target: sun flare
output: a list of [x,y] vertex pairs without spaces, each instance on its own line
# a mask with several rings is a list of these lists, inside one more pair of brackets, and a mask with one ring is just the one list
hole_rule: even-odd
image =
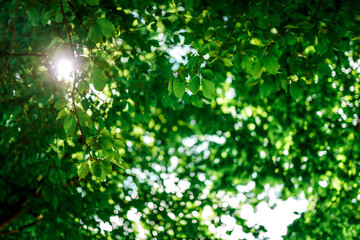
[[59,80],[63,80],[67,82],[71,82],[73,79],[73,70],[74,66],[73,65],[73,61],[68,59],[59,59],[56,64],[56,75]]

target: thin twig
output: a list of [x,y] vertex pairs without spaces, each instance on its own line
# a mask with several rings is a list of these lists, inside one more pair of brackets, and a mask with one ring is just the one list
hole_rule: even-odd
[[8,11],[4,11],[0,12],[0,14],[6,14],[10,13],[17,10],[16,9],[16,8],[13,9]]
[[[75,85],[77,81],[76,76],[76,70],[74,65],[73,69],[74,79],[73,85],[72,92],[71,96],[75,114],[77,121],[78,126],[80,130],[82,139],[88,151],[91,160],[93,158],[91,154],[90,148],[86,142],[86,141],[80,122],[79,118],[75,101]],[[67,30],[69,41],[70,46],[72,53],[73,59],[75,62],[75,56],[73,44],[70,32],[66,19],[62,2],[62,0],[59,0],[60,4],[61,11],[63,18],[64,23]]]
[[1,85],[4,80],[5,76],[7,72],[8,67],[11,60],[13,50],[14,46],[15,39],[16,33],[16,23],[18,8],[19,4],[19,0],[17,0],[17,4],[15,10],[14,22],[13,37],[11,46],[10,53],[8,60],[5,66],[4,72],[2,78],[0,82]]
[[230,40],[230,39],[232,36],[235,29],[236,24],[237,22],[244,13],[247,6],[249,2],[248,0],[245,4],[245,5],[242,11],[239,16],[238,16],[234,22],[231,32],[227,40],[222,46],[218,54],[216,55],[218,56],[220,55],[224,48]]
[[68,3],[70,7],[73,11],[75,13],[75,17],[79,19],[77,20],[79,20],[81,24],[84,28],[86,31],[90,31],[89,30],[84,24],[82,20],[81,16],[78,11],[74,8],[70,1],[67,1],[67,3]]
[[31,202],[28,202],[24,207],[20,209],[13,213],[12,214],[9,219],[4,220],[6,221],[1,222],[0,226],[0,230],[6,227],[12,223],[12,222],[23,214],[27,212],[28,211],[31,204]]
[[84,79],[85,84],[87,85],[91,92],[93,92],[94,95],[100,100],[104,102],[106,101],[102,99],[90,88],[90,87],[86,81]]
[[314,14],[311,19],[315,19],[316,16],[321,5],[323,1],[324,0],[320,0],[320,2]]

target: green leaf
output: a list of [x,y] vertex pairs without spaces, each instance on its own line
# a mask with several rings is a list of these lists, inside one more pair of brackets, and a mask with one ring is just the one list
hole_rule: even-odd
[[116,159],[109,159],[112,163],[116,165],[125,170],[128,169],[129,169],[129,167],[127,163],[120,158],[121,159],[114,160]]
[[103,136],[99,138],[99,142],[101,146],[102,149],[111,149],[113,146],[112,142],[107,136]]
[[86,0],[86,4],[87,2],[88,4],[93,6],[98,5],[99,5],[100,1],[101,0]]
[[69,112],[67,108],[63,108],[58,114],[56,120],[56,121],[68,115],[66,114],[69,114]]
[[211,81],[204,78],[202,80],[202,89],[205,97],[208,98],[212,99],[215,95],[215,84]]
[[54,209],[57,209],[58,207],[58,198],[55,194],[53,197],[53,205]]
[[53,47],[55,45],[60,41],[61,41],[61,38],[57,36],[53,38],[48,47],[49,48]]
[[196,95],[192,95],[191,98],[191,104],[194,106],[198,108],[202,108],[204,104],[203,100],[198,96]]
[[185,83],[178,78],[175,78],[173,81],[173,88],[174,94],[177,98],[181,99],[185,92]]
[[91,166],[90,171],[92,175],[98,178],[100,178],[102,174],[103,169],[102,166],[102,161],[96,160],[91,162]]
[[37,8],[32,7],[34,8],[30,8],[29,13],[29,19],[32,26],[38,26],[39,24],[40,17],[39,12],[35,9]]
[[97,43],[102,41],[102,34],[100,26],[96,23],[92,25],[91,25],[89,29],[88,36],[89,40],[93,42],[93,43]]
[[274,84],[272,80],[270,79],[265,80],[261,85],[260,88],[260,92],[261,96],[265,98],[269,96],[272,92],[274,88],[275,85]]
[[270,55],[265,56],[264,59],[264,66],[269,73],[274,75],[277,74],[278,70],[279,70],[280,66],[278,62],[278,60],[275,56],[268,54]]
[[320,55],[324,55],[328,50],[328,46],[327,39],[323,38],[325,37],[322,37],[318,38],[318,45],[315,46],[316,52]]
[[84,81],[86,80],[82,80],[78,83],[77,88],[81,94],[82,93],[83,93],[88,90],[88,84]]
[[172,94],[173,90],[173,80],[172,77],[169,81],[168,86],[169,96]]
[[81,126],[85,126],[90,128],[92,124],[92,122],[89,116],[88,115],[83,109],[79,108],[78,107],[78,111],[77,111],[80,123]]
[[243,55],[241,59],[241,68],[247,71],[249,71],[249,68],[250,70],[253,63],[253,59],[247,55]]
[[90,168],[89,169],[89,164],[86,162],[85,162],[82,164],[81,165],[78,170],[78,175],[79,179],[85,178],[89,172]]
[[224,58],[222,59],[226,67],[232,67],[233,65],[233,64],[230,59],[226,58]]
[[54,108],[56,108],[58,110],[62,108],[63,107],[68,104],[68,101],[64,99],[60,100],[59,100],[54,104]]
[[200,77],[196,75],[192,77],[189,82],[188,87],[190,91],[194,94],[195,94],[199,91],[200,83]]
[[204,69],[202,72],[202,77],[206,79],[213,80],[217,79],[216,78],[212,71],[209,69]]
[[297,83],[293,82],[292,82],[289,89],[290,93],[291,96],[295,99],[297,99],[301,97],[302,95],[302,90],[298,85]]
[[55,22],[57,23],[61,23],[63,20],[63,16],[61,12],[62,11],[57,11],[56,15],[55,16]]
[[105,128],[101,130],[100,134],[105,136],[109,136],[107,137],[112,138],[112,136],[110,132]]
[[103,170],[104,173],[107,174],[109,173],[109,175],[112,171],[112,167],[111,162],[109,162],[106,158],[103,162],[102,166]]
[[96,90],[101,91],[103,90],[106,84],[106,79],[104,73],[104,71],[96,67],[92,69],[91,74],[91,79],[94,86]]
[[56,168],[51,168],[51,169],[49,173],[49,177],[48,177],[51,183],[56,184],[58,181],[58,174]]
[[125,147],[125,143],[123,141],[116,139],[114,141],[114,146],[118,148],[124,148]]
[[185,8],[186,9],[190,11],[194,10],[193,9],[193,0],[184,0]]
[[113,156],[117,153],[112,149],[114,148],[108,148],[102,147],[104,146],[100,144],[102,149],[102,153],[107,157],[110,158],[115,157]]
[[113,23],[107,19],[105,18],[100,18],[102,19],[97,19],[96,22],[100,27],[102,34],[106,37],[111,37],[115,35],[115,27]]
[[81,56],[77,56],[75,59],[75,68],[78,69],[83,69],[85,65],[86,66],[89,62],[89,59],[87,57]]
[[250,70],[249,71],[250,73],[254,79],[260,78],[260,77],[262,73],[262,66],[260,60],[256,59],[253,64]]
[[261,79],[257,79],[251,78],[250,79],[246,81],[245,85],[249,87],[251,87],[255,85],[260,82]]
[[233,60],[235,68],[240,68],[241,66],[241,61],[242,55],[240,53],[236,53],[233,57]]
[[61,183],[65,183],[66,182],[66,178],[65,174],[61,169],[57,169],[57,172],[60,179]]
[[74,114],[72,113],[71,113],[67,115],[64,121],[64,128],[65,132],[69,138],[75,134],[75,132],[77,124],[76,118]]

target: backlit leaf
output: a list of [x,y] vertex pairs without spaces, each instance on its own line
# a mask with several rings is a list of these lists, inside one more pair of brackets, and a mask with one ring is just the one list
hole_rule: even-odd
[[90,168],[89,169],[89,164],[87,162],[83,162],[85,163],[81,164],[78,170],[78,175],[79,179],[85,178],[89,172]]
[[211,81],[204,78],[200,81],[202,81],[202,88],[204,95],[206,98],[210,98],[210,99],[214,97],[215,95],[215,84]]
[[181,99],[185,92],[185,83],[178,78],[175,78],[173,81],[173,88],[174,94],[177,98]]
[[200,84],[200,80],[199,76],[196,75],[192,77],[189,82],[188,87],[190,91],[194,94],[196,94],[199,90]]
[[96,67],[92,69],[91,74],[91,79],[94,86],[96,90],[101,91],[103,90],[106,84],[106,79],[104,73],[104,71]]
[[115,32],[115,27],[113,23],[107,19],[103,18],[99,19],[97,19],[96,22],[100,27],[102,33],[105,37],[109,37],[114,36]]

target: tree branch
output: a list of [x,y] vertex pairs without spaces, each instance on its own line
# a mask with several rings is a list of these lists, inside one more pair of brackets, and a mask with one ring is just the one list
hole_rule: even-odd
[[67,0],[67,4],[68,3],[70,7],[73,11],[75,13],[75,17],[79,20],[81,24],[84,28],[87,32],[88,31],[90,30],[85,26],[79,13],[74,7],[69,0],[68,2]]
[[220,55],[224,48],[230,40],[232,36],[235,29],[236,24],[237,22],[244,13],[247,6],[249,2],[248,0],[245,4],[245,5],[242,11],[239,16],[238,16],[234,22],[231,32],[227,40],[222,46],[218,54],[216,55],[218,56]]
[[[75,85],[77,81],[76,77],[76,73],[75,64],[73,67],[74,80],[73,85],[72,92],[71,96],[75,114],[77,121],[78,126],[80,130],[82,139],[83,139],[84,144],[85,144],[88,151],[89,155],[91,159],[93,158],[91,154],[90,148],[86,142],[86,141],[80,122],[79,118],[75,101]],[[59,0],[60,4],[61,11],[63,18],[64,23],[67,30],[69,41],[70,46],[73,58],[74,63],[75,61],[75,56],[73,44],[70,32],[66,19],[62,2],[62,0]]]
[[10,235],[18,232],[23,230],[24,229],[35,225],[40,222],[40,221],[43,217],[44,216],[40,215],[36,218],[36,220],[28,224],[22,226],[18,228],[12,230],[1,232],[0,231],[0,236],[3,235]]
[[18,57],[25,56],[31,56],[42,57],[46,57],[49,55],[42,53],[3,53],[1,54],[0,55],[1,57],[8,56]]
[[27,203],[25,207],[21,208],[16,211],[12,212],[10,216],[9,216],[5,219],[0,222],[0,230],[8,226],[12,222],[23,214],[28,211],[29,208],[31,203],[29,203],[31,202]]

